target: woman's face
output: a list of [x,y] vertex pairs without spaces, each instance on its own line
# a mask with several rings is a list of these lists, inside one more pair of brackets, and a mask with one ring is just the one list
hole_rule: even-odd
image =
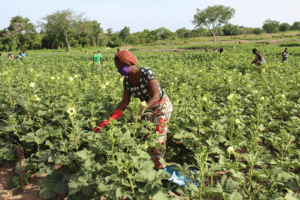
[[115,59],[115,64],[117,68],[117,70],[119,70],[123,68],[124,67],[124,63],[121,62]]

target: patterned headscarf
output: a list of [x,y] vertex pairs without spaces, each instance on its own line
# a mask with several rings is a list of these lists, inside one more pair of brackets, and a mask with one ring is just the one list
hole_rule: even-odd
[[138,63],[137,59],[130,51],[126,50],[122,50],[118,52],[115,56],[117,59],[125,64],[129,65],[131,64],[136,65]]

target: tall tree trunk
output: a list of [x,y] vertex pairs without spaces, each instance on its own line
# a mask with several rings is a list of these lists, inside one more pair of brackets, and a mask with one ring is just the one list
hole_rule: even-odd
[[70,51],[71,49],[70,44],[67,37],[67,33],[65,31],[65,39],[67,46],[67,51]]
[[216,34],[213,34],[213,38],[215,44],[216,42]]
[[214,43],[216,43],[216,36],[218,35],[218,31],[216,30],[212,30],[210,31],[213,36]]

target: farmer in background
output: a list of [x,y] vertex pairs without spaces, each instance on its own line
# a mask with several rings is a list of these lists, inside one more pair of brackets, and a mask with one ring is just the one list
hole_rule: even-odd
[[19,54],[23,57],[22,58],[26,57],[27,52],[26,54],[24,50],[22,53]]
[[287,61],[288,61],[288,55],[289,53],[286,47],[282,53],[282,62]]
[[260,66],[266,63],[266,61],[263,55],[259,53],[257,49],[254,48],[252,51],[255,56],[255,60],[252,61],[251,64],[257,64],[255,65]]
[[118,48],[116,53],[115,54],[115,55],[121,50],[123,49],[119,48]]
[[206,54],[209,54],[209,50],[206,46],[205,50]]
[[22,57],[20,52],[16,57],[16,59],[21,60],[22,62]]
[[96,66],[97,68],[100,64],[101,61],[101,67],[103,63],[102,62],[102,58],[101,51],[98,51],[97,54],[94,54],[93,59],[96,63]]
[[225,50],[225,48],[223,47],[219,49],[220,54],[223,54]]
[[14,59],[12,58],[14,58],[11,52],[8,53],[8,58]]
[[[173,110],[172,104],[169,99],[167,95],[161,88],[158,81],[155,73],[151,69],[138,67],[137,65],[138,61],[134,55],[130,52],[126,50],[120,50],[115,56],[115,64],[118,71],[123,77],[124,75],[123,86],[124,90],[123,95],[123,99],[114,113],[107,119],[98,124],[98,126],[94,128],[94,131],[98,132],[102,131],[100,129],[108,125],[109,123],[109,119],[112,118],[116,120],[122,116],[124,111],[127,107],[130,102],[131,96],[138,98],[146,104],[140,108],[139,118],[151,121],[151,122],[156,124],[155,132],[161,135],[154,139],[162,145],[166,146],[168,123],[170,119],[171,114]],[[153,161],[156,170],[166,167],[158,161],[162,157],[165,161],[165,148],[152,148],[148,151]],[[141,116],[143,110],[145,106],[146,112],[150,112],[149,115],[145,115]],[[147,137],[146,135],[143,139],[145,140]]]

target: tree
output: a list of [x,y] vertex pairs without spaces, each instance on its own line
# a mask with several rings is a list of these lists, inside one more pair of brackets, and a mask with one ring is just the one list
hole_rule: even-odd
[[280,32],[284,32],[288,31],[291,27],[291,25],[287,23],[282,23],[281,25],[280,23],[279,30]]
[[223,31],[224,35],[238,35],[240,32],[239,26],[237,25],[233,25],[229,23],[230,24],[226,24],[223,28]]
[[130,28],[126,26],[120,31],[119,36],[122,40],[122,42],[127,43],[128,42],[128,38],[130,35]]
[[291,30],[300,30],[300,21],[295,21],[297,22],[294,22],[291,28]]
[[264,23],[262,27],[266,32],[272,34],[270,33],[275,33],[279,32],[279,28],[280,24],[279,21],[267,19],[268,20],[264,21]]
[[94,47],[98,45],[97,44],[103,37],[103,29],[101,28],[101,24],[99,23],[95,20],[93,21],[87,21],[86,23],[85,30],[87,34],[87,36],[90,40],[92,43]]
[[194,16],[194,18],[192,22],[197,27],[201,27],[205,26],[210,32],[213,35],[214,43],[216,43],[216,37],[218,34],[218,28],[225,24],[227,24],[229,20],[233,17],[235,13],[234,9],[230,7],[226,7],[222,5],[217,5],[213,6],[208,6],[205,10],[201,10],[197,8],[197,12]]
[[185,28],[181,28],[176,30],[176,35],[177,33],[178,38],[184,38],[187,32],[188,32],[190,31]]
[[69,40],[71,39],[72,33],[77,33],[73,30],[80,30],[80,25],[81,27],[82,23],[80,23],[86,19],[82,19],[83,13],[78,15],[77,15],[72,11],[68,9],[60,11],[57,11],[43,18],[46,22],[40,22],[42,29],[46,31],[44,32],[50,33],[50,32],[58,37],[60,34],[64,34],[64,39],[67,46],[67,51],[70,51],[71,49]]
[[258,35],[262,34],[263,30],[260,28],[255,28],[253,31],[254,34]]
[[[11,21],[10,19],[10,24],[3,35],[3,37],[7,38],[11,38],[13,42],[13,46],[19,48],[27,42],[29,38],[28,35],[28,34],[36,32],[33,24],[28,21],[31,21],[27,18],[22,18],[24,17],[17,15],[19,16],[12,17]],[[21,44],[20,40],[21,36],[23,39]]]

